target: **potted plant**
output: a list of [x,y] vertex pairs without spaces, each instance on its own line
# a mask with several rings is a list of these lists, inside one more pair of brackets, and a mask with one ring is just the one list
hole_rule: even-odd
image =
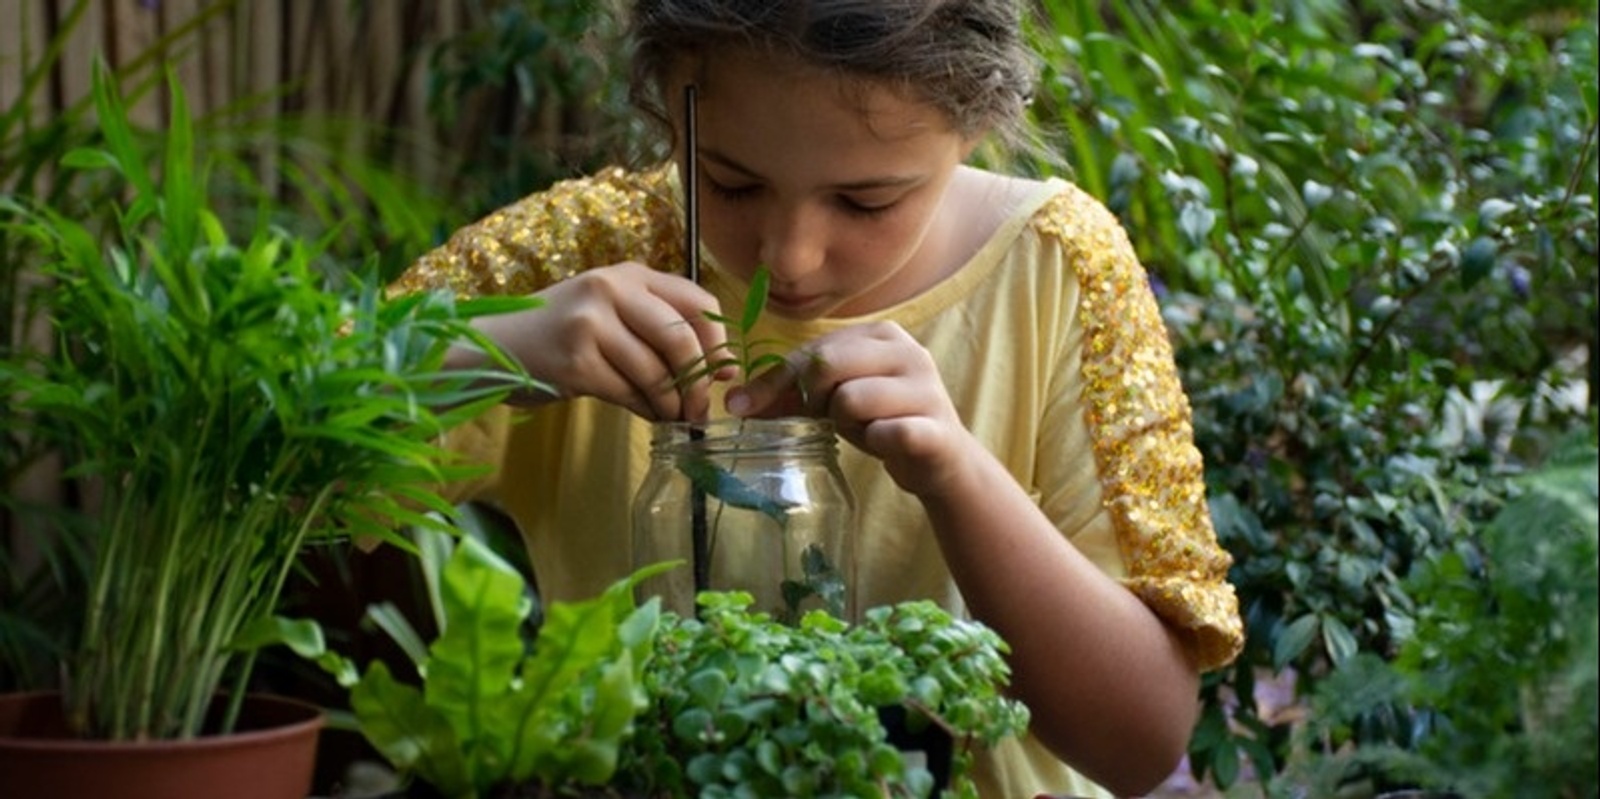
[[[522,573],[470,534],[456,539],[428,530],[418,537],[419,562],[441,634],[429,645],[391,605],[374,605],[367,615],[408,653],[415,670],[401,678],[379,660],[360,668],[327,648],[314,622],[283,622],[284,640],[349,686],[356,727],[400,775],[408,797],[627,797],[875,795],[888,796],[974,796],[970,770],[975,749],[1026,729],[1026,708],[1002,694],[1009,675],[1000,638],[981,624],[956,619],[927,601],[875,608],[855,625],[815,609],[791,626],[753,608],[750,593],[703,591],[698,617],[662,610],[659,597],[636,601],[635,590],[642,582],[684,564],[655,564],[615,583],[599,597],[575,603],[551,602],[532,630],[530,590]],[[882,716],[897,714],[907,729],[939,729],[949,752],[915,752],[892,741]]]
[[[0,400],[35,450],[60,453],[83,498],[77,520],[58,531],[78,538],[88,560],[80,633],[62,657],[60,695],[11,697],[0,721],[0,795],[205,795],[302,797],[307,791],[320,711],[249,699],[253,647],[265,642],[280,591],[305,546],[358,534],[400,542],[395,525],[426,523],[446,503],[423,487],[462,475],[438,444],[441,434],[499,401],[527,379],[468,323],[477,315],[526,306],[527,300],[461,301],[439,294],[387,298],[377,279],[335,270],[320,261],[318,246],[261,223],[245,241],[234,241],[209,205],[204,172],[195,169],[191,126],[180,85],[169,79],[172,111],[159,178],[151,173],[130,126],[120,96],[97,64],[93,95],[105,147],[69,152],[65,168],[108,170],[127,190],[113,230],[100,232],[48,206],[0,197],[8,233],[34,241],[49,289],[31,293],[27,307],[54,326],[54,351],[9,353],[0,362]],[[299,721],[304,741],[296,767],[259,772],[290,775],[285,785],[270,788],[260,777],[223,787],[182,786],[161,780],[205,772],[187,765],[127,779],[81,761],[87,738],[125,760],[167,750],[174,740],[221,750],[210,735],[248,726],[256,705]],[[446,348],[461,340],[476,341],[495,356],[495,374],[444,372]],[[48,783],[47,760],[68,767],[62,783]],[[108,794],[80,780],[103,776],[116,781]],[[30,739],[30,728],[56,740]]]

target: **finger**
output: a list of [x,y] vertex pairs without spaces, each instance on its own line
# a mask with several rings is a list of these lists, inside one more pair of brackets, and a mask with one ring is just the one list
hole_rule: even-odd
[[660,385],[640,386],[653,395],[669,391],[679,393],[678,407],[685,418],[703,418],[708,414],[710,403],[709,384],[713,380],[725,377],[724,370],[714,368],[716,355],[725,350],[726,334],[722,325],[707,317],[708,310],[715,307],[715,299],[702,288],[679,277],[654,273],[645,282],[646,289],[618,302],[618,317],[631,333],[654,351],[667,368]]
[[842,433],[850,434],[875,421],[914,417],[943,417],[942,391],[921,381],[895,376],[872,375],[853,379],[839,384],[830,394],[824,412],[833,419]]
[[647,416],[663,419],[678,419],[681,413],[682,399],[678,388],[673,384],[671,368],[651,343],[639,338],[623,325],[624,330],[599,342],[600,354],[616,378],[612,390],[619,390],[624,404],[643,403]]
[[814,373],[815,353],[808,350],[798,350],[785,357],[783,362],[763,371],[743,384],[730,389],[725,399],[727,410],[734,415],[748,417],[771,417],[797,415],[815,415],[826,400],[811,387],[818,382]]
[[710,318],[709,314],[719,310],[716,297],[702,287],[680,276],[657,272],[649,284],[650,292],[658,299],[672,308],[676,318],[684,320],[693,332],[699,345],[697,354],[720,352],[726,350],[727,338],[725,325]]

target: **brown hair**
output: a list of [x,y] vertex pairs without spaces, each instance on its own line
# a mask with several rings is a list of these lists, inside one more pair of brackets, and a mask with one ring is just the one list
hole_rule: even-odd
[[883,84],[938,108],[963,136],[993,131],[1009,144],[1024,141],[1025,113],[1037,76],[1037,59],[1025,41],[1019,0],[634,0],[629,21],[629,38],[634,50],[629,96],[635,105],[671,130],[664,94],[671,71],[685,59],[729,44],[750,47],[872,85]]

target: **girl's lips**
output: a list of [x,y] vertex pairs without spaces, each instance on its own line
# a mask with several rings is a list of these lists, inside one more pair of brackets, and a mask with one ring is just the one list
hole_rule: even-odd
[[820,295],[803,295],[768,293],[768,305],[787,310],[798,310],[814,304],[820,299]]

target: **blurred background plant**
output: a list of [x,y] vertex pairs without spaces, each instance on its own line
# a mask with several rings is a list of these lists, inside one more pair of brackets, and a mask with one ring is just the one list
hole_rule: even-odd
[[[1393,747],[1432,758],[1441,728],[1423,722],[1442,708],[1345,708],[1336,735],[1296,738],[1320,685],[1372,662],[1393,663],[1451,607],[1422,575],[1462,551],[1480,549],[1486,563],[1504,554],[1475,544],[1573,429],[1593,437],[1597,352],[1596,2],[1592,0],[1299,0],[1194,2],[1038,0],[1035,33],[1046,69],[1032,112],[1053,158],[1018,165],[1043,170],[1059,163],[1123,219],[1161,298],[1191,398],[1218,531],[1231,553],[1250,638],[1239,663],[1205,680],[1205,713],[1191,745],[1191,769],[1221,788],[1255,777],[1267,792],[1293,790],[1290,763],[1325,748]],[[459,225],[514,197],[605,162],[646,160],[654,153],[624,103],[615,26],[601,0],[502,0],[329,4],[129,2],[104,5],[161,17],[157,33],[113,59],[132,97],[151,86],[149,63],[199,58],[242,88],[206,108],[196,130],[247,213],[265,204],[287,225],[340,233],[332,258],[376,252],[395,270]],[[20,18],[26,53],[0,33],[0,188],[105,215],[114,205],[48,167],[69,142],[93,141],[93,123],[69,102],[36,114],[39,97],[70,97],[71,47],[53,44],[71,28],[104,29],[101,4],[64,0],[0,0],[0,18]],[[370,560],[337,555],[318,565],[304,602],[362,607],[373,599]],[[14,242],[0,241],[0,309],[24,279]],[[1293,685],[1293,714],[1257,699],[1263,681]],[[1530,548],[1545,539],[1542,525],[1496,535]],[[30,594],[14,584],[0,589],[4,611]],[[25,9],[53,9],[52,26],[30,22]],[[1463,577],[1487,593],[1492,567]]]
[[[1250,636],[1243,658],[1205,681],[1205,713],[1191,745],[1191,769],[1225,788],[1252,772],[1271,781],[1291,756],[1292,718],[1257,704],[1258,679],[1292,680],[1301,698],[1353,659],[1395,659],[1433,608],[1412,578],[1478,535],[1513,490],[1512,478],[1543,462],[1553,441],[1594,420],[1596,306],[1595,3],[1522,3],[1522,9],[1453,2],[1154,3],[1134,0],[1114,4],[1044,3],[1048,22],[1037,31],[1049,68],[1034,110],[1043,130],[1057,135],[1078,180],[1124,219],[1162,300],[1194,409],[1218,533],[1229,550]],[[1373,708],[1354,713],[1343,742],[1433,750],[1424,710],[1394,716]],[[1538,526],[1516,530],[1530,547]]]
[[[1600,475],[1594,438],[1579,436],[1560,445],[1545,463],[1517,480],[1514,490],[1493,518],[1416,569],[1405,584],[1417,606],[1415,629],[1391,660],[1363,651],[1346,660],[1316,687],[1307,722],[1296,734],[1298,751],[1285,776],[1314,796],[1337,796],[1358,785],[1381,789],[1399,784],[1475,797],[1515,796],[1536,799],[1594,796],[1600,765],[1600,729],[1596,723],[1599,670],[1596,637],[1600,632],[1600,571],[1596,548],[1600,535]],[[1388,722],[1383,735],[1373,735],[1374,718]],[[1361,746],[1344,746],[1360,734]]]

